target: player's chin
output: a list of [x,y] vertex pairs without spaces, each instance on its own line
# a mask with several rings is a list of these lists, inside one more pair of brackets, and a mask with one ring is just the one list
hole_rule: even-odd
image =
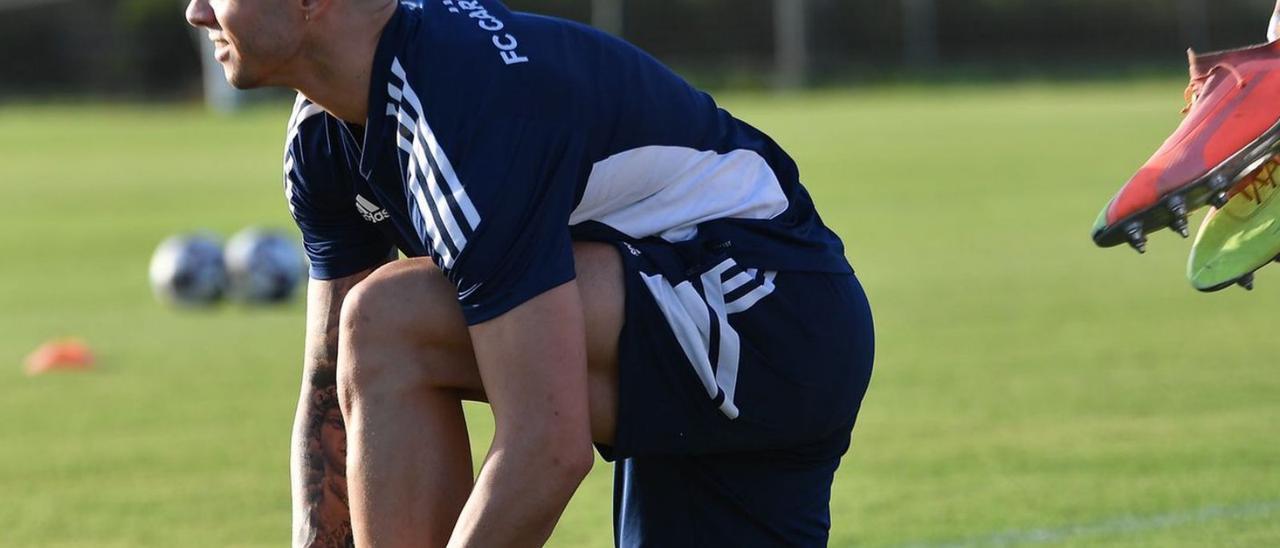
[[233,87],[240,90],[246,90],[259,88],[265,86],[264,79],[251,71],[247,71],[242,67],[234,65],[230,63],[224,63],[224,72],[228,83]]
[[238,90],[249,90],[258,88],[263,86],[255,80],[234,77],[234,76],[228,73],[227,81],[232,87]]

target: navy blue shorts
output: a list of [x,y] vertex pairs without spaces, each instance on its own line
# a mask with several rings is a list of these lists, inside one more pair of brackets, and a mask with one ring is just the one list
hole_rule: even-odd
[[619,409],[615,445],[601,451],[615,461],[615,541],[619,547],[708,547],[825,546],[830,528],[830,490],[835,470],[849,446],[852,428],[871,376],[874,339],[870,307],[854,274],[761,271],[740,266],[731,257],[695,247],[645,241],[620,244],[626,279],[626,320],[619,344]]

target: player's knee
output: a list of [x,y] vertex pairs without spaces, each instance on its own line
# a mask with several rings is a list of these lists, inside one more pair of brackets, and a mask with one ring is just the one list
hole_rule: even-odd
[[441,286],[449,283],[438,270],[414,261],[397,261],[378,270],[351,290],[344,300],[341,313],[340,344],[342,348],[338,379],[350,397],[368,397],[373,394],[389,395],[387,391],[410,390],[439,384],[434,377],[446,375],[431,357],[438,355],[438,348],[460,344],[455,339],[468,335],[452,290]]
[[374,274],[354,287],[343,300],[340,318],[341,331],[339,336],[340,356],[338,371],[340,388],[346,399],[376,390],[379,383],[385,383],[398,372],[387,362],[393,361],[394,355],[404,352],[393,344],[398,339],[390,333],[396,329],[392,294],[395,285],[384,276]]
[[457,335],[458,327],[450,324],[460,322],[461,314],[449,282],[438,269],[423,261],[405,260],[391,263],[379,269],[351,290],[344,301],[341,315],[344,334],[361,341],[380,344],[432,343]]
[[350,290],[343,300],[340,315],[340,324],[341,328],[340,339],[343,344],[357,348],[364,345],[367,340],[377,335],[379,327],[387,327],[378,325],[380,318],[385,318],[385,288],[375,280],[367,279]]

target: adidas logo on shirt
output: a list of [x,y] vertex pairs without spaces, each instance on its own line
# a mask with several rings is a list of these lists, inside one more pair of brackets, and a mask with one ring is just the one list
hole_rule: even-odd
[[365,220],[371,223],[379,223],[389,219],[389,214],[385,209],[381,208],[366,198],[357,194],[356,197],[356,206]]

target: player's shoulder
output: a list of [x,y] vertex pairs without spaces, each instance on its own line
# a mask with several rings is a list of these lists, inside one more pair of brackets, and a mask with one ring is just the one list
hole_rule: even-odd
[[287,125],[285,143],[285,159],[287,164],[302,166],[310,165],[324,169],[333,169],[344,156],[343,138],[355,139],[343,133],[352,131],[320,106],[299,93],[296,99]]
[[548,75],[557,73],[574,64],[579,48],[572,47],[576,35],[594,32],[588,27],[560,19],[512,11],[498,0],[428,0],[421,8],[408,3],[401,6],[399,30],[402,34],[397,60],[410,82],[419,86],[442,86],[451,89],[483,88],[500,92],[508,86],[536,84]]
[[309,137],[327,130],[329,116],[323,108],[312,102],[299,92],[296,97],[292,111],[287,124],[285,144],[288,151],[306,143]]
[[349,182],[355,170],[343,141],[354,138],[342,133],[351,131],[321,107],[299,94],[288,122],[284,155],[284,167],[287,189],[296,194],[324,194],[336,192],[344,196],[349,190]]
[[456,141],[473,141],[475,134],[509,130],[514,121],[535,119],[572,126],[575,113],[595,87],[591,72],[596,66],[582,49],[573,47],[574,36],[581,31],[570,22],[511,11],[495,0],[430,0],[422,9],[402,8],[401,39],[392,56],[385,57],[385,69],[394,102],[405,96],[411,106],[415,99],[440,139],[456,146]]

